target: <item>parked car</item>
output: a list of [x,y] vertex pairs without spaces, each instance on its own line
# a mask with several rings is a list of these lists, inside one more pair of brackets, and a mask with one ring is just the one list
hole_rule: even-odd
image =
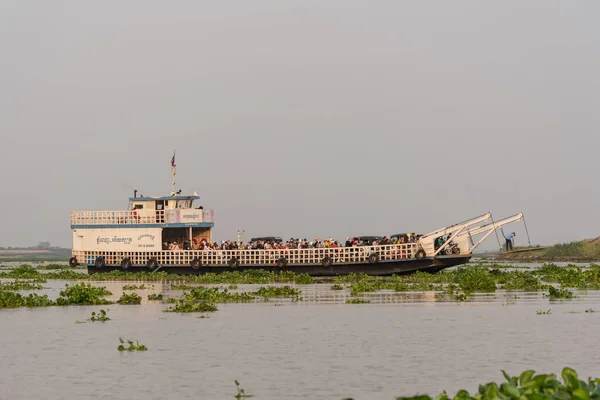
[[270,237],[261,237],[251,238],[250,241],[255,243],[259,240],[263,243],[269,241],[272,243],[283,243],[283,241],[281,237],[274,237],[268,236]]
[[384,237],[380,236],[361,236],[357,237],[359,240],[359,246],[368,246],[372,245],[373,241],[377,240],[378,241],[379,241]]

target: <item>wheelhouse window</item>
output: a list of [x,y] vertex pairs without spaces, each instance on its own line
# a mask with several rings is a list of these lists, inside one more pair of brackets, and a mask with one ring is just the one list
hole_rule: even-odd
[[192,200],[177,200],[176,203],[176,208],[191,208],[192,206]]

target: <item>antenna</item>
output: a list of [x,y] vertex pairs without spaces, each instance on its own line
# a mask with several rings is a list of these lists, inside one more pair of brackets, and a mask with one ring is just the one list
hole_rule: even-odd
[[171,195],[175,195],[175,177],[176,173],[175,154],[175,149],[171,160],[172,184]]

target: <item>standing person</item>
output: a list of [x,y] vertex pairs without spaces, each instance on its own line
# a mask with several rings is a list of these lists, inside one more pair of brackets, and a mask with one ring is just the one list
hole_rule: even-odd
[[511,251],[513,250],[513,246],[514,238],[516,235],[516,233],[515,232],[511,232],[505,236],[506,242],[506,251]]

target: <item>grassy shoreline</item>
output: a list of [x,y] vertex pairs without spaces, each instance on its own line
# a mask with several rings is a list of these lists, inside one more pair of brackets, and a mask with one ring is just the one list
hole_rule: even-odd
[[498,253],[494,259],[501,260],[540,261],[554,262],[558,261],[569,262],[592,262],[600,260],[600,242],[573,241],[569,243],[564,243],[529,251],[509,253]]

